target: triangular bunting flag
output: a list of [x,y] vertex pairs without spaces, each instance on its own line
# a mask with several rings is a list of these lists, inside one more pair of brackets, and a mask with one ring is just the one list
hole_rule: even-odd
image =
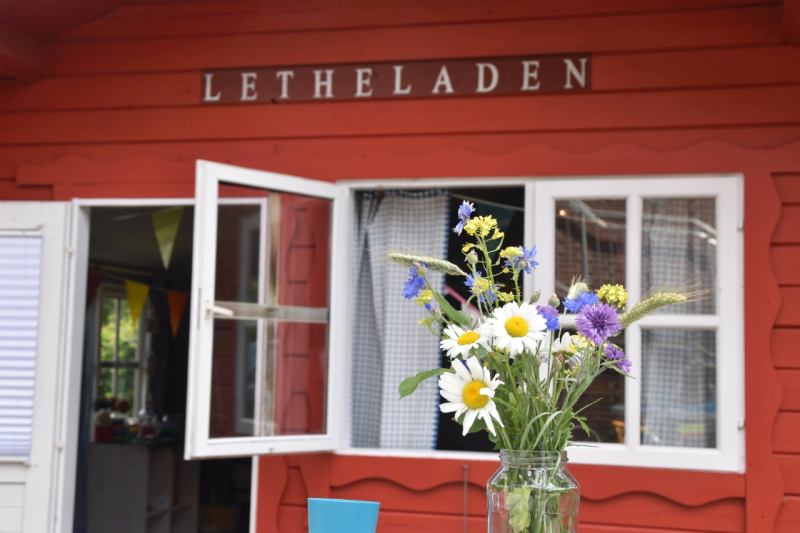
[[149,292],[149,285],[131,280],[125,280],[125,284],[130,312],[134,324],[138,324],[139,318],[147,300]]
[[184,312],[187,301],[187,293],[178,291],[169,290],[167,293],[170,317],[170,324],[173,337],[176,335]]
[[152,221],[155,235],[158,245],[164,268],[168,269],[170,263],[175,241],[185,207],[174,207],[152,212]]

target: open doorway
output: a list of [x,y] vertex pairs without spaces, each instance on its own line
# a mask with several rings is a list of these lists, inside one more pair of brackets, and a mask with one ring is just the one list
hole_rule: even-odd
[[[160,533],[248,533],[251,527],[252,463],[251,458],[184,462],[183,453],[188,357],[188,327],[191,298],[193,206],[187,202],[182,205],[149,205],[144,201],[137,207],[91,207],[89,223],[89,258],[82,377],[80,426],[75,492],[74,532],[79,533],[135,532]],[[236,350],[243,356],[231,358],[231,393],[235,397],[238,372],[246,372],[246,351]],[[246,228],[249,213],[231,207],[231,222]],[[236,405],[226,410],[235,414]]]

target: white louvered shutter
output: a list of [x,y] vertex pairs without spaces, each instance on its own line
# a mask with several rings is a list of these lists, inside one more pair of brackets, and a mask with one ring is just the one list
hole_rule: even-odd
[[39,235],[6,233],[0,236],[0,457],[26,457],[30,455],[33,420],[35,379],[41,275],[42,239]]

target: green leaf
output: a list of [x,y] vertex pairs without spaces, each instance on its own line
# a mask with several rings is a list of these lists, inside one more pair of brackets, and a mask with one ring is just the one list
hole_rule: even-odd
[[584,417],[575,417],[575,418],[588,437],[592,436],[593,432],[586,422]]
[[432,369],[433,370],[424,371],[405,379],[400,383],[399,388],[400,397],[403,398],[413,393],[422,382],[432,377],[434,377],[450,371],[449,369],[442,368]]
[[463,327],[471,328],[472,324],[470,318],[464,313],[456,309],[441,295],[437,292],[433,291],[434,296],[444,313],[454,322]]

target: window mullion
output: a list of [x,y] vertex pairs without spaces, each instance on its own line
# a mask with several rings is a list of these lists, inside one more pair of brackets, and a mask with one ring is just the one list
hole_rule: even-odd
[[[625,330],[625,343],[626,351],[632,363],[632,379],[625,379],[625,443],[627,448],[631,450],[638,450],[640,443],[642,358],[641,349],[641,328],[634,323]],[[627,197],[626,208],[626,274],[625,284],[629,294],[629,302],[638,302],[641,297],[641,265],[642,203],[641,195],[633,194]]]

